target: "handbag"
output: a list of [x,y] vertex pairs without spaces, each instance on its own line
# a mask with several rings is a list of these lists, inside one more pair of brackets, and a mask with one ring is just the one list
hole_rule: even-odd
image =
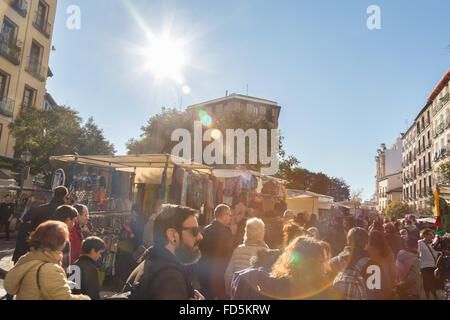
[[14,217],[14,219],[13,217],[9,224],[9,230],[12,232],[16,231],[16,228],[18,219]]

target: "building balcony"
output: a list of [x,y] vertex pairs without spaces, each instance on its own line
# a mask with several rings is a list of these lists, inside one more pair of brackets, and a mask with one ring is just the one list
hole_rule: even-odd
[[28,0],[8,0],[9,3],[12,8],[18,12],[21,16],[26,17],[27,13],[28,5]]
[[435,108],[434,107],[432,113],[434,117],[450,99],[450,95],[448,91],[443,97],[439,99]]
[[1,98],[0,99],[0,114],[6,117],[11,118],[13,117],[14,108],[15,104],[15,101],[5,97]]
[[20,65],[20,60],[22,49],[22,42],[18,41],[18,40],[13,38],[11,39],[8,35],[4,33],[0,33],[0,55],[7,59],[11,62],[16,65]]
[[37,29],[45,36],[48,38],[50,38],[52,25],[45,19],[39,17],[39,16],[36,10],[35,15],[35,16],[33,20],[33,26]]
[[33,57],[28,57],[28,61],[25,70],[29,73],[34,77],[43,83],[46,79],[47,73],[47,68],[41,64]]

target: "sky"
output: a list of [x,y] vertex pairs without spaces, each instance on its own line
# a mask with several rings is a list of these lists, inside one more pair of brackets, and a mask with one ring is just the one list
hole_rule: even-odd
[[[287,155],[295,155],[305,169],[344,179],[354,190],[363,188],[363,199],[368,199],[375,191],[375,155],[382,142],[390,146],[412,123],[436,85],[450,67],[450,18],[450,0],[413,1],[349,0],[310,1],[296,0],[231,0],[223,1],[201,0],[166,1],[154,0],[59,0],[52,42],[57,50],[51,52],[50,65],[54,76],[47,81],[47,88],[58,104],[67,105],[77,110],[85,121],[92,116],[119,154],[127,154],[126,143],[130,138],[139,138],[141,129],[152,115],[160,112],[162,106],[180,108],[225,96],[225,92],[245,94],[252,96],[275,101],[281,106],[279,125]],[[164,35],[171,39],[174,64],[170,64],[171,73],[161,76],[161,65],[154,66],[153,44]],[[367,21],[373,13],[366,10],[372,5],[380,7],[380,29],[368,30]],[[67,21],[72,15],[66,11],[72,4],[80,8],[80,29],[68,28]]]

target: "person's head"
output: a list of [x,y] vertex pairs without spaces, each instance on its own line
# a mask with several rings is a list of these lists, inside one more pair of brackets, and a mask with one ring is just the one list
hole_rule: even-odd
[[220,204],[215,208],[214,215],[215,219],[221,223],[226,226],[228,226],[230,225],[232,216],[230,207],[228,205],[224,204]]
[[61,251],[65,248],[66,243],[69,239],[69,231],[67,225],[62,222],[58,221],[54,221],[50,220],[39,225],[34,232],[31,233],[28,242],[31,248],[35,250],[50,251]]
[[87,256],[93,260],[97,262],[106,248],[105,242],[101,239],[97,237],[93,236],[87,238],[83,241],[81,251],[82,249],[82,254]]
[[199,243],[203,238],[200,231],[196,216],[197,216],[197,211],[191,208],[175,205],[165,204],[157,215],[154,222],[154,247],[164,247],[174,254],[181,263],[185,265],[189,265],[197,262],[201,256],[199,248]]
[[401,229],[400,231],[400,235],[405,238],[408,236],[408,231],[405,229]]
[[248,220],[247,220],[245,228],[244,241],[251,240],[264,240],[265,230],[265,225],[263,221],[261,219],[257,218],[253,218]]
[[384,225],[384,233],[386,234],[391,233],[395,233],[395,227],[394,223],[390,222],[385,224]]
[[[328,262],[330,258],[330,246],[325,242],[314,239],[310,237],[297,237],[285,250],[275,263],[272,268],[271,274],[277,278],[287,277],[295,283],[302,283],[293,287],[298,288],[302,295],[307,296],[314,293],[319,289],[324,288],[327,284],[327,280],[330,269]],[[297,296],[299,293],[295,293]]]
[[307,221],[304,213],[303,212],[299,212],[296,216],[295,219],[294,219],[297,224],[303,227],[305,226],[306,222]]
[[10,202],[11,200],[11,196],[8,194],[6,194],[4,198],[5,203],[6,202]]
[[374,231],[378,231],[382,233],[384,233],[384,229],[382,223],[378,220],[380,219],[375,219],[372,224],[369,228],[369,232]]
[[77,204],[73,206],[76,210],[77,210],[78,214],[77,220],[80,225],[83,226],[88,222],[89,218],[89,211],[87,206],[82,204]]
[[286,209],[283,215],[283,220],[286,222],[291,220],[295,218],[295,215],[293,211],[288,209],[287,211]]
[[313,238],[317,240],[321,240],[319,238],[319,232],[318,228],[314,227],[310,227],[307,231],[309,235]]
[[262,249],[257,251],[256,256],[252,257],[250,261],[252,266],[256,268],[260,268],[261,267],[268,272],[270,271],[273,265],[281,254],[282,254],[282,250],[278,249]]
[[304,235],[306,233],[304,228],[297,223],[293,221],[289,221],[283,225],[283,247],[286,248],[293,240],[299,236]]
[[67,202],[66,196],[68,195],[68,189],[64,186],[59,186],[55,188],[53,194],[54,199],[61,202]]
[[135,203],[135,204],[132,205],[131,210],[131,215],[134,216],[138,216],[142,214],[142,210],[140,206],[140,205]]
[[418,250],[418,243],[416,238],[414,237],[407,237],[406,240],[406,249],[409,251],[413,252],[417,252]]
[[380,231],[374,230],[369,233],[369,237],[368,250],[370,257],[376,259],[374,260],[381,259],[389,259],[393,257],[393,253],[384,237],[383,233],[380,232]]
[[347,234],[347,245],[354,249],[360,250],[364,250],[367,246],[369,239],[369,235],[367,231],[363,228],[359,227],[355,227],[355,228],[350,229]]
[[406,221],[406,225],[408,226],[412,226],[413,225],[413,221],[409,219],[407,220]]
[[397,232],[401,232],[400,231],[402,228],[402,224],[401,222],[397,220],[394,224],[395,228],[396,233]]
[[434,232],[430,228],[426,228],[422,230],[420,234],[421,239],[428,243],[431,243],[434,237]]
[[77,218],[78,214],[77,210],[72,206],[68,205],[60,205],[56,210],[53,217],[54,220],[64,222],[67,226],[69,230],[74,226],[75,220]]

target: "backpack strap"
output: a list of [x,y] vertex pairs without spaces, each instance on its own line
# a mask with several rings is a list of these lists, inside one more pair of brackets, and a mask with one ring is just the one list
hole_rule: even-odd
[[355,267],[354,267],[357,272],[361,273],[361,272],[363,268],[370,260],[370,258],[368,257],[363,257],[365,258],[361,258],[356,264]]

